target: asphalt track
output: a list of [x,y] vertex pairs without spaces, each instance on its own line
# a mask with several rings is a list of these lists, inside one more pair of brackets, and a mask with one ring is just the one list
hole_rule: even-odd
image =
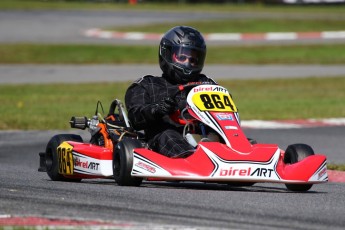
[[[80,183],[56,182],[50,181],[46,174],[38,172],[38,152],[43,151],[48,140],[52,135],[66,131],[10,131],[0,134],[0,217],[18,216],[25,217],[42,217],[61,222],[65,219],[72,220],[83,226],[83,220],[98,220],[123,229],[273,229],[343,229],[345,222],[343,215],[345,207],[344,183],[331,183],[316,185],[307,193],[295,193],[287,191],[284,185],[259,183],[251,187],[235,187],[224,185],[196,183],[172,183],[146,182],[139,188],[116,186],[113,180],[85,180]],[[323,128],[310,130],[317,137],[318,133],[329,132],[334,133],[332,129]],[[278,130],[270,136],[283,134],[284,130]],[[88,141],[87,132],[82,132],[83,138]],[[247,130],[251,136],[256,136],[258,133]],[[281,135],[288,139],[290,135]],[[36,220],[35,224],[44,223]],[[297,135],[290,131],[291,136]],[[257,136],[260,141],[264,138]]]
[[[85,66],[61,65],[0,65],[0,84],[16,84],[20,83],[24,84],[67,83],[94,82],[132,81],[147,74],[160,75],[161,71],[158,65],[145,65],[141,64],[133,65],[124,64],[122,65],[89,65]],[[260,79],[283,78],[300,78],[320,76],[325,77],[345,76],[345,66],[339,65],[249,65],[206,65],[204,69],[203,73],[217,81],[224,79]]]
[[[51,182],[45,173],[38,173],[38,152],[43,151],[48,140],[52,135],[66,131],[9,131],[0,133],[0,223],[9,223],[7,216],[36,216],[51,219],[98,220],[109,223],[113,228],[128,229],[273,229],[343,229],[345,222],[343,215],[345,207],[344,183],[331,183],[316,185],[306,194],[288,192],[283,185],[259,183],[251,187],[233,187],[225,185],[190,183],[144,183],[140,188],[119,187],[111,180],[86,180],[79,183]],[[0,33],[0,42],[36,42],[41,43],[100,42],[96,39],[81,36],[82,31],[93,26],[122,25],[126,23],[147,23],[159,20],[177,21],[192,17],[199,19],[205,15],[193,14],[177,14],[114,12],[44,11],[21,11],[9,12],[0,12],[0,31],[9,31]],[[283,130],[246,130],[247,135],[255,138],[260,142],[278,143],[282,148],[288,144],[296,142],[304,142],[312,145],[316,152],[325,153],[331,161],[344,162],[344,143],[343,139],[344,127],[315,127],[315,128]],[[2,69],[0,78],[16,75],[26,80],[5,80],[1,84],[26,83],[33,76],[39,75],[42,77],[56,74],[55,77],[65,75],[51,66],[40,67],[24,66],[0,66],[15,75],[7,74]],[[79,74],[75,67],[62,66],[60,70],[71,68],[75,79],[82,79],[85,75]],[[235,14],[230,17],[248,17],[248,14]],[[33,68],[31,76],[25,68]],[[111,75],[113,70],[111,65],[107,75]],[[214,73],[215,79],[223,73]],[[88,140],[86,131],[82,136]],[[218,13],[210,17],[219,17]],[[116,69],[113,75],[116,80]],[[54,28],[53,32],[47,28]],[[112,40],[103,42],[117,42]]]

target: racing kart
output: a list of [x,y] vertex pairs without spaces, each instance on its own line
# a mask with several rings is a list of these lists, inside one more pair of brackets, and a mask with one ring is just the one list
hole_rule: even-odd
[[195,150],[173,158],[168,157],[156,152],[149,148],[143,132],[134,130],[131,126],[123,105],[120,100],[114,100],[111,104],[107,116],[103,116],[99,111],[99,107],[103,108],[102,104],[98,101],[95,115],[90,120],[86,117],[72,117],[70,121],[71,127],[83,130],[87,128],[92,136],[89,142],[83,142],[81,136],[72,134],[60,134],[51,138],[46,147],[45,152],[39,153],[40,159],[39,171],[46,172],[52,181],[79,181],[83,179],[100,178],[113,178],[118,185],[125,186],[139,186],[143,180],[176,181],[190,181],[209,182],[245,186],[250,186],[258,182],[284,183],[289,191],[308,191],[314,184],[328,182],[326,156],[319,154],[315,154],[312,148],[305,144],[290,144],[285,151],[274,144],[268,144],[258,143],[254,140],[246,137],[241,127],[237,108],[228,90],[220,85],[197,84],[181,85],[176,87],[176,94],[184,92],[188,93],[186,107],[175,112],[170,118],[174,121],[184,126],[183,135],[188,142],[195,147]]

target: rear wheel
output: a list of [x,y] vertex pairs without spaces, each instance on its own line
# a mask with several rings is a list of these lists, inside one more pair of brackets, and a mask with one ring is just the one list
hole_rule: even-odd
[[60,144],[65,141],[68,141],[83,142],[81,136],[72,134],[60,134],[52,137],[48,143],[46,148],[45,155],[46,167],[48,176],[54,181],[72,181],[77,182],[82,180],[80,179],[75,179],[67,178],[60,174],[59,173],[59,169],[58,158],[57,149]]
[[[285,152],[284,159],[284,163],[289,164],[293,164],[298,162],[309,156],[314,155],[314,151],[313,150],[309,145],[303,144],[294,144],[288,146]],[[312,186],[312,184],[285,184],[287,188],[288,189],[292,191],[308,191]]]
[[114,178],[117,184],[121,186],[139,186],[142,182],[142,178],[132,177],[131,174],[132,169],[133,165],[133,149],[137,148],[141,148],[142,146],[141,142],[135,139],[131,139],[129,138],[122,141],[121,141],[116,145],[114,145],[113,158],[113,172]]

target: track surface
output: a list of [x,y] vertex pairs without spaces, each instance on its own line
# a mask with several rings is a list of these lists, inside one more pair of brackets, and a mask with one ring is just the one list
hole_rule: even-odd
[[[259,229],[323,229],[327,228],[336,229],[342,229],[345,223],[343,216],[345,209],[345,183],[331,183],[316,185],[307,193],[296,193],[288,192],[284,185],[259,183],[251,187],[234,187],[223,185],[195,183],[145,183],[140,187],[118,187],[113,180],[85,180],[80,183],[54,182],[49,180],[47,174],[38,172],[38,152],[43,151],[48,140],[51,136],[62,131],[31,131],[27,132],[11,131],[0,134],[0,215],[15,215],[72,218],[82,218],[93,220],[115,221],[128,224],[124,229],[139,225],[145,228],[149,228],[151,222],[155,226],[179,226],[199,228],[205,227],[222,228]],[[324,127],[308,129],[298,131],[274,130],[246,130],[248,135],[262,141],[276,140],[278,144],[285,145],[290,139],[315,143],[332,133],[333,135],[321,142],[326,146],[333,146],[327,150],[333,150],[335,143],[341,142],[341,128]],[[328,151],[328,158],[333,159],[338,158],[337,153]],[[84,139],[88,140],[87,132],[82,132]],[[281,139],[277,139],[278,133],[285,133]],[[320,150],[323,148],[315,147]]]
[[[147,74],[151,74],[159,76],[162,73],[158,65],[132,65],[124,64],[122,65],[89,65],[85,66],[63,65],[0,65],[0,84],[15,84],[32,83],[36,84],[59,83],[103,82],[133,81]],[[330,77],[345,76],[345,66],[337,65],[208,65],[204,67],[203,73],[217,81],[224,79],[259,79],[282,78],[301,78],[319,76]]]
[[[194,183],[144,183],[140,188],[119,187],[111,180],[87,180],[77,183],[51,182],[45,173],[38,173],[38,152],[43,151],[48,140],[51,136],[63,131],[45,131],[13,132],[0,132],[0,215],[13,215],[95,219],[125,223],[122,228],[137,229],[141,227],[145,229],[154,229],[154,227],[181,225],[185,227],[202,228],[277,229],[343,229],[345,222],[343,215],[345,208],[345,184],[331,183],[314,186],[311,191],[303,194],[288,192],[283,185],[269,184],[259,184],[245,188],[222,185]],[[129,41],[100,40],[95,38],[87,38],[82,35],[83,31],[92,27],[146,23],[161,21],[198,20],[205,17],[251,17],[253,14],[236,14],[227,15],[168,13],[120,12],[38,11],[0,11],[0,32],[0,42],[75,43],[125,43]],[[246,130],[247,134],[261,142],[277,143],[283,148],[289,143],[304,142],[312,145],[316,152],[324,152],[332,162],[344,162],[344,152],[343,127],[324,127],[293,130]],[[277,17],[278,15],[270,14],[259,17]]]

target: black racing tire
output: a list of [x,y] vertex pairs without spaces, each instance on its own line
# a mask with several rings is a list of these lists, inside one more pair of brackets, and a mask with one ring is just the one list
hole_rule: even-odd
[[58,163],[58,159],[57,148],[62,142],[67,141],[83,142],[81,136],[73,134],[60,134],[52,137],[46,146],[45,157],[47,172],[48,176],[54,181],[64,181],[77,182],[81,181],[81,179],[67,178],[60,174],[59,173],[58,167],[59,167]]
[[138,140],[129,138],[126,138],[118,143],[117,145],[114,145],[113,158],[113,175],[116,183],[121,186],[140,186],[143,179],[138,177],[131,177],[131,173],[133,165],[133,149],[142,147],[142,143]]
[[[313,149],[308,145],[304,144],[293,144],[288,146],[285,152],[284,158],[283,160],[285,164],[293,164],[298,162],[302,160],[307,157],[315,154]],[[312,186],[312,184],[285,184],[288,190],[299,192],[304,192],[309,190]]]

